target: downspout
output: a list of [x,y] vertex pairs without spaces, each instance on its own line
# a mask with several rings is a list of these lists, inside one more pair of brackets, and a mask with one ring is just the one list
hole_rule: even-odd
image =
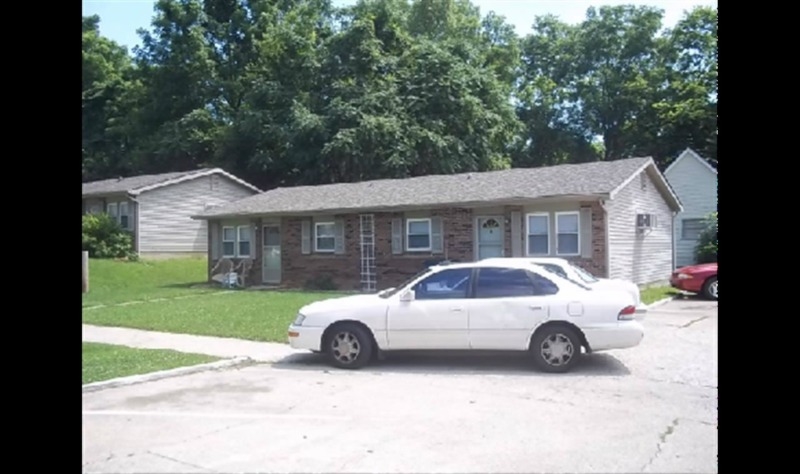
[[610,235],[609,226],[609,214],[605,199],[600,199],[598,202],[600,206],[604,212],[604,221],[605,245],[606,249],[605,254],[605,278],[611,278],[610,265],[611,244],[609,236]]
[[672,251],[672,270],[674,271],[676,268],[676,231],[675,224],[678,213],[677,211],[672,211],[671,235]]

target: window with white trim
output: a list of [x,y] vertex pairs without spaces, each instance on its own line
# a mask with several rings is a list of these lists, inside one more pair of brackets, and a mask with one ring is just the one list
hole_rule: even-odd
[[237,230],[237,257],[243,258],[250,257],[251,251],[251,241],[252,231],[250,226],[246,225],[242,226],[239,226]]
[[527,255],[549,255],[549,214],[544,213],[527,214]]
[[328,253],[334,252],[335,248],[335,224],[332,222],[319,222],[315,224],[314,240],[315,244],[315,252]]
[[120,225],[123,229],[130,229],[130,207],[128,202],[126,201],[118,203],[118,221]]
[[227,258],[235,257],[236,243],[236,228],[231,226],[226,226],[222,228],[222,243],[223,257],[229,257]]
[[406,250],[410,252],[417,251],[431,251],[431,219],[427,218],[411,218],[406,220]]
[[704,219],[699,219],[696,218],[692,219],[683,219],[681,223],[681,240],[698,240],[702,232],[705,228],[706,224]]
[[580,216],[579,212],[556,212],[556,219],[557,247],[556,251],[557,255],[580,255],[580,235],[579,231],[580,223]]
[[116,203],[108,203],[106,207],[106,212],[114,221],[118,221],[118,204]]

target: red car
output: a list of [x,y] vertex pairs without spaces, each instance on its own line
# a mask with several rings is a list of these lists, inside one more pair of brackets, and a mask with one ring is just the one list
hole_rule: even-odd
[[714,300],[718,300],[718,288],[717,275],[718,263],[707,263],[678,268],[672,275],[670,281],[671,286],[677,289],[688,292],[699,294],[706,298]]

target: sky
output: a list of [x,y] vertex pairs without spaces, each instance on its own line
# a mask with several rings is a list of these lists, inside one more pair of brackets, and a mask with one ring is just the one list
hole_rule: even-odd
[[[507,18],[506,21],[514,25],[518,34],[522,36],[529,33],[535,17],[546,14],[554,14],[563,21],[572,24],[581,22],[585,17],[586,10],[592,6],[630,4],[654,6],[664,10],[663,26],[668,28],[673,26],[680,19],[684,12],[700,5],[717,7],[718,0],[495,0],[472,0],[473,4],[479,7],[482,14],[492,11]],[[83,16],[97,14],[100,18],[100,34],[130,49],[141,43],[136,31],[140,28],[149,28],[153,13],[154,0],[82,0]],[[334,5],[340,6],[352,4],[357,0],[333,0]]]

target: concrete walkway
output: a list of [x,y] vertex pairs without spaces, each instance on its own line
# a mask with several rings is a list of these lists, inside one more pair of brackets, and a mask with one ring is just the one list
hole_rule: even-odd
[[308,352],[293,349],[286,344],[248,341],[239,339],[167,333],[115,327],[106,327],[83,324],[83,341],[120,345],[137,348],[156,349],[169,349],[189,353],[205,354],[225,358],[246,357],[258,362],[275,362],[293,354]]

